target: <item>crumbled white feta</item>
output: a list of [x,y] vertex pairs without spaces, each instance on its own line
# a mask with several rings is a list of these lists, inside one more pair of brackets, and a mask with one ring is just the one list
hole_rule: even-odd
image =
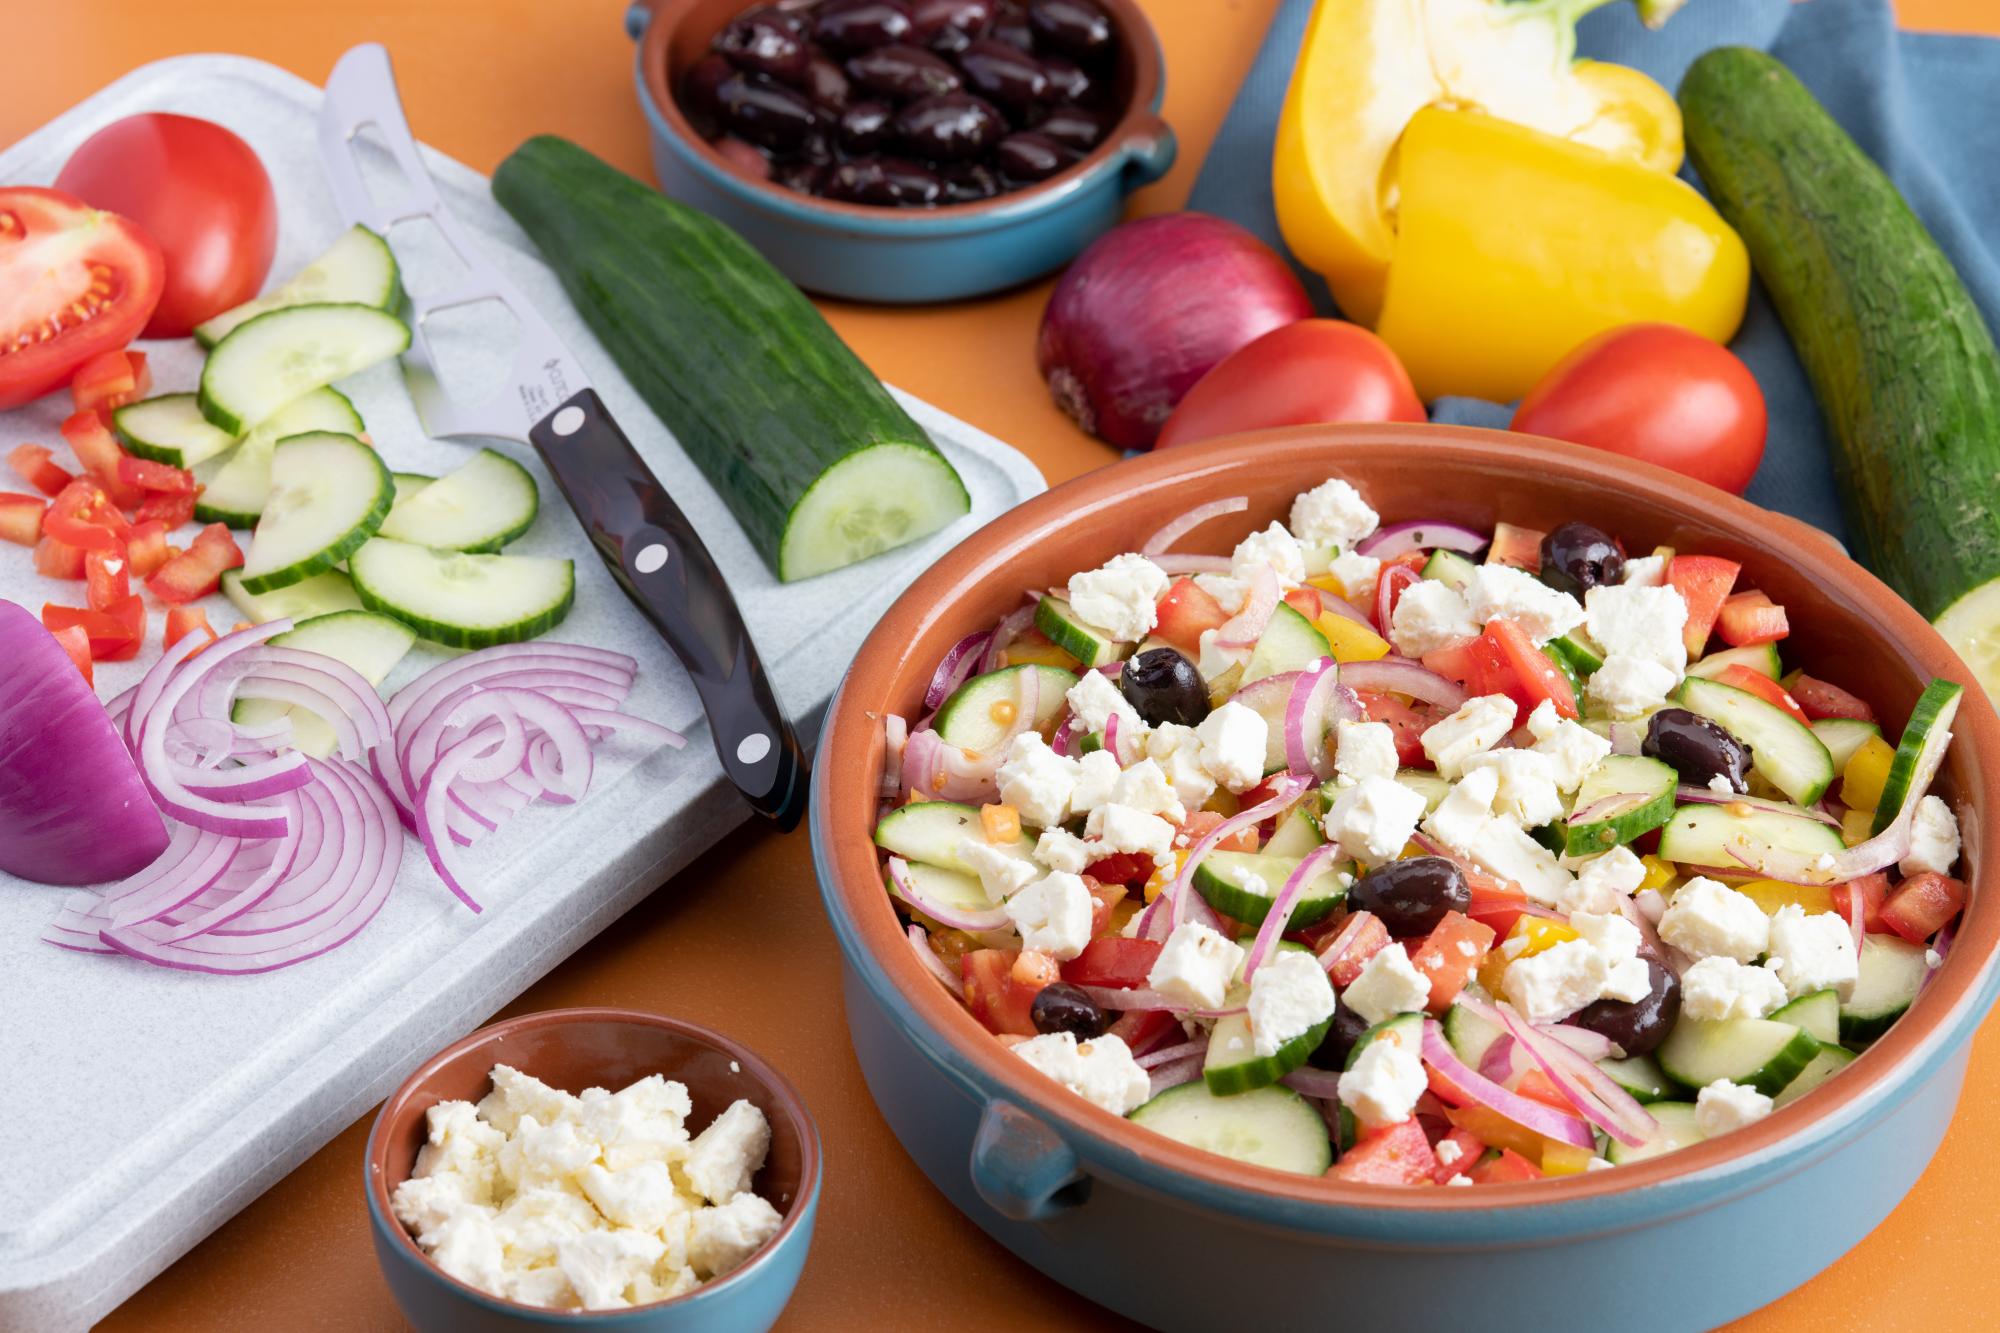
[[1426,802],[1423,795],[1391,778],[1367,777],[1352,787],[1342,788],[1332,808],[1327,812],[1323,826],[1329,839],[1339,841],[1342,852],[1371,867],[1398,857],[1424,815]]
[[1344,551],[1330,560],[1327,572],[1339,584],[1344,596],[1350,599],[1372,596],[1380,573],[1381,560],[1349,551]]
[[1469,772],[1479,768],[1492,768],[1498,779],[1498,788],[1491,808],[1494,815],[1509,819],[1524,828],[1533,828],[1554,821],[1563,815],[1562,799],[1555,778],[1555,765],[1546,755],[1528,749],[1506,748],[1471,755],[1461,763],[1461,771]]
[[1249,584],[1247,580],[1216,573],[1199,573],[1193,576],[1194,584],[1215,599],[1222,611],[1233,617],[1240,612],[1248,596]]
[[1148,855],[1158,858],[1169,856],[1176,827],[1158,816],[1114,803],[1108,803],[1093,809],[1086,823],[1086,836],[1100,842],[1112,851]]
[[1324,969],[1311,953],[1279,948],[1260,965],[1251,980],[1247,1009],[1256,1053],[1267,1058],[1292,1041],[1332,1017],[1336,1006],[1335,991]]
[[1144,737],[1145,725],[1115,682],[1101,671],[1092,670],[1083,674],[1076,684],[1067,691],[1065,698],[1073,715],[1087,732],[1103,732],[1110,717],[1118,716],[1121,742],[1127,744]]
[[1948,875],[1958,859],[1960,848],[1960,833],[1956,818],[1949,806],[1938,796],[1926,795],[1920,800],[1914,816],[1911,848],[1898,865],[1905,876],[1930,871]]
[[736,1269],[776,1234],[782,1224],[782,1217],[770,1203],[753,1194],[740,1195],[727,1206],[704,1210],[691,1220],[686,1251],[691,1262],[719,1277]]
[[1858,960],[1849,923],[1835,912],[1808,914],[1798,904],[1786,904],[1770,920],[1768,951],[1788,994],[1794,997],[1825,989],[1834,989],[1844,1003],[1851,998],[1858,978]]
[[1686,666],[1686,649],[1682,638],[1688,611],[1680,592],[1672,587],[1624,584],[1595,586],[1585,593],[1585,625],[1592,640],[1606,652],[1606,666],[1613,655],[1638,659],[1671,670],[1677,678]]
[[1409,1118],[1429,1083],[1417,1051],[1404,1046],[1393,1029],[1378,1036],[1362,1049],[1353,1066],[1341,1074],[1337,1086],[1338,1098],[1364,1126],[1375,1128],[1398,1123]]
[[1684,1016],[1700,1020],[1717,1020],[1743,1018],[1763,1018],[1786,1003],[1786,988],[1775,972],[1769,968],[1745,964],[1719,954],[1696,961],[1681,975],[1681,1007]]
[[1150,1080],[1145,1070],[1139,1067],[1126,1044],[1117,1035],[1107,1034],[1081,1042],[1070,1032],[1041,1035],[1013,1045],[1013,1052],[1040,1072],[1110,1113],[1123,1116],[1148,1099]]
[[1459,1187],[1471,1187],[1476,1183],[1468,1176],[1462,1173],[1455,1173],[1445,1181],[1446,1186]]
[[1089,865],[1090,856],[1084,841],[1062,827],[1050,827],[1043,830],[1036,843],[1034,857],[1050,870],[1079,874]]
[[1576,721],[1560,717],[1551,701],[1544,699],[1530,714],[1527,725],[1535,743],[1532,750],[1550,759],[1554,779],[1560,791],[1567,793],[1575,791],[1590,771],[1611,753],[1610,741]]
[[1332,478],[1295,497],[1289,516],[1289,525],[1300,541],[1349,548],[1373,534],[1379,525],[1379,517],[1350,483],[1338,478]]
[[1121,772],[1117,757],[1107,750],[1099,749],[1082,755],[1075,760],[1077,778],[1068,803],[1072,816],[1087,816],[1100,806],[1112,801]]
[[1646,872],[1644,864],[1628,847],[1620,845],[1585,862],[1577,869],[1574,883],[1555,906],[1566,914],[1581,912],[1607,913],[1620,911],[1619,902],[1636,891],[1644,880]]
[[1172,930],[1146,978],[1148,986],[1163,995],[1192,1009],[1221,1009],[1231,980],[1244,959],[1245,950],[1209,926],[1186,920]]
[[1551,587],[1524,571],[1507,565],[1487,564],[1477,567],[1464,592],[1473,619],[1483,625],[1497,619],[1505,619],[1518,626],[1537,644],[1565,635],[1582,623],[1585,611],[1572,596]]
[[1371,956],[1341,997],[1344,1004],[1371,1026],[1403,1012],[1420,1012],[1429,1004],[1430,982],[1410,961],[1403,943],[1392,943]]
[[1020,934],[1025,947],[1064,961],[1077,956],[1091,938],[1095,900],[1078,874],[1056,871],[1034,882],[1006,901],[1005,912]]
[[1606,964],[1606,977],[1597,998],[1633,1003],[1645,999],[1652,991],[1650,970],[1638,953],[1642,940],[1639,930],[1621,914],[1579,912],[1571,916],[1569,924],[1596,950]]
[[1336,772],[1338,777],[1349,782],[1358,782],[1369,777],[1393,779],[1400,768],[1394,732],[1385,722],[1356,722],[1341,720],[1336,729]]
[[1220,629],[1206,629],[1200,634],[1197,659],[1197,671],[1207,681],[1214,681],[1243,664],[1250,656],[1249,650],[1230,647],[1220,644]]
[[681,1168],[690,1185],[712,1203],[724,1204],[750,1189],[755,1172],[764,1162],[771,1140],[770,1126],[761,1110],[748,1101],[739,1099],[726,1108],[710,1125],[694,1138]]
[[1720,955],[1747,963],[1765,951],[1769,941],[1770,920],[1754,900],[1716,881],[1697,876],[1679,887],[1657,927],[1662,940],[1696,959]]
[[1161,816],[1177,824],[1187,818],[1184,805],[1159,764],[1150,757],[1138,761],[1122,772],[1116,781],[1111,799],[1115,803]]
[[1152,630],[1157,622],[1157,603],[1170,587],[1170,578],[1150,560],[1140,554],[1120,554],[1096,570],[1073,574],[1065,587],[1072,611],[1083,623],[1121,642],[1137,642]]
[[1465,598],[1447,584],[1434,580],[1420,580],[1405,589],[1398,600],[1391,621],[1391,637],[1398,651],[1406,657],[1417,658],[1443,647],[1480,634],[1482,627],[1474,618]]
[[1696,1125],[1704,1137],[1711,1138],[1752,1125],[1772,1112],[1774,1100],[1752,1087],[1738,1085],[1724,1078],[1702,1088],[1697,1095]]
[[1707,789],[1715,794],[1730,795],[1736,794],[1736,785],[1726,774],[1718,773],[1711,776],[1706,785]]
[[1569,890],[1574,878],[1560,863],[1556,855],[1511,821],[1497,816],[1486,820],[1473,837],[1465,853],[1481,868],[1500,878],[1518,884],[1537,905],[1553,907]]
[[1202,745],[1202,765],[1217,783],[1233,792],[1240,792],[1262,781],[1269,738],[1268,724],[1261,715],[1241,703],[1230,701],[1215,709],[1195,728]]
[[1489,768],[1474,770],[1453,786],[1435,810],[1430,813],[1423,825],[1426,832],[1449,848],[1464,853],[1469,851],[1477,835],[1493,815],[1491,808],[1498,791],[1498,774]]
[[1505,695],[1488,695],[1470,698],[1454,712],[1426,729],[1420,737],[1423,749],[1442,777],[1455,780],[1463,775],[1465,760],[1494,746],[1514,728],[1517,708],[1514,702]]
[[1507,999],[1532,1023],[1557,1022],[1601,996],[1610,970],[1603,956],[1586,939],[1565,940],[1545,950],[1512,961],[1504,972],[1501,985]]
[[1194,728],[1169,722],[1154,728],[1147,737],[1146,754],[1161,766],[1180,801],[1187,810],[1199,809],[1214,793],[1216,784],[1202,764],[1202,742]]
[[1231,557],[1231,575],[1247,582],[1259,566],[1269,566],[1276,574],[1281,590],[1287,590],[1302,583],[1306,577],[1304,553],[1298,540],[1280,524],[1274,521],[1265,529],[1251,533],[1238,544]]
[[1068,816],[1079,773],[1076,760],[1054,754],[1037,731],[1030,729],[1015,736],[996,775],[1000,799],[1015,809],[1024,823],[1043,828],[1059,824]]
[[1436,1144],[1435,1155],[1441,1165],[1448,1166],[1456,1164],[1464,1154],[1464,1150],[1456,1139],[1448,1137]]
[[1037,869],[1032,859],[1021,854],[1016,845],[1001,846],[986,842],[981,836],[962,837],[954,848],[958,858],[978,876],[989,897],[997,903],[1020,890],[1037,877]]
[[1638,587],[1663,587],[1667,581],[1667,560],[1664,556],[1650,555],[1626,560],[1621,584]]
[[1593,706],[1608,716],[1619,719],[1634,719],[1662,706],[1681,679],[1678,671],[1640,657],[1612,653],[1589,679],[1586,692]]

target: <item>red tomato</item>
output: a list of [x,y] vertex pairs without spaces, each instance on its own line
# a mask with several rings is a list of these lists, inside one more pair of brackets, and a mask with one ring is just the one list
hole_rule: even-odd
[[177,529],[193,519],[197,494],[191,489],[178,493],[161,492],[148,494],[136,508],[135,519],[140,522],[159,521],[165,529]]
[[1217,629],[1231,618],[1217,600],[1186,576],[1175,580],[1156,605],[1156,624],[1153,635],[1190,654],[1198,653],[1201,634],[1209,629]]
[[1525,1157],[1511,1149],[1502,1149],[1499,1158],[1479,1162],[1464,1173],[1477,1184],[1500,1184],[1541,1179],[1544,1173]]
[[1886,873],[1876,872],[1850,881],[1844,886],[1836,886],[1833,895],[1834,908],[1851,926],[1856,906],[1861,910],[1865,931],[1879,931],[1884,928],[1880,916],[1890,888]]
[[1718,619],[1717,631],[1725,642],[1734,647],[1773,642],[1785,638],[1789,631],[1785,608],[1772,603],[1765,593],[1752,590],[1733,594],[1724,601]]
[[1515,1090],[1519,1095],[1569,1115],[1577,1114],[1575,1104],[1568,1099],[1548,1076],[1538,1069],[1530,1069],[1518,1079]]
[[1663,324],[1637,324],[1607,331],[1581,344],[1541,378],[1521,403],[1512,421],[1513,430],[1579,443],[1662,466],[1735,493],[1742,493],[1756,472],[1765,447],[1767,412],[1762,393],[1747,367],[1727,349],[1681,327]]
[[1032,1002],[1040,987],[1026,985],[1013,975],[1013,966],[1020,953],[1016,950],[979,949],[967,952],[960,960],[967,1007],[976,1018],[996,1034],[1014,1034],[1031,1037],[1038,1034],[1031,1017]]
[[1092,939],[1075,958],[1062,963],[1060,967],[1064,980],[1076,985],[1121,989],[1144,988],[1147,984],[1147,978],[1163,947],[1160,941],[1112,936]]
[[124,553],[91,550],[86,553],[85,568],[87,584],[86,603],[92,610],[103,611],[131,595],[128,561]]
[[128,637],[125,645],[101,656],[101,660],[125,660],[135,657],[145,641],[147,613],[143,596],[133,594],[111,604],[104,613],[120,624]]
[[127,551],[131,572],[143,579],[152,574],[180,552],[165,542],[166,526],[161,520],[141,520],[133,526],[127,540]]
[[1130,853],[1116,853],[1091,864],[1090,875],[1100,882],[1119,885],[1142,884],[1151,877],[1155,867],[1150,855]]
[[1472,895],[1466,916],[1493,929],[1497,937],[1506,935],[1525,912],[1529,902],[1525,891],[1510,881],[1499,880],[1482,873],[1473,872],[1466,874]]
[[1282,600],[1309,621],[1317,620],[1323,609],[1321,595],[1317,589],[1301,586],[1285,593]]
[[1171,1040],[1178,1041],[1182,1039],[1182,1031],[1177,1020],[1166,1010],[1132,1010],[1124,1013],[1113,1022],[1107,1032],[1120,1038],[1135,1055],[1141,1055]]
[[191,472],[163,463],[123,454],[117,463],[119,479],[129,486],[148,492],[174,494],[191,493],[194,488],[194,478]]
[[1699,657],[1703,652],[1718,616],[1740,571],[1740,564],[1716,557],[1695,555],[1686,556],[1676,555],[1668,564],[1668,584],[1680,592],[1688,610],[1688,616],[1684,629],[1684,645],[1691,658]]
[[32,496],[0,492],[0,540],[6,540],[26,546],[34,546],[42,539],[42,529],[47,502]]
[[52,496],[59,494],[74,478],[68,471],[52,461],[52,452],[44,446],[24,442],[9,453],[8,458],[10,466],[27,482],[45,495]]
[[1874,722],[1876,718],[1871,706],[1863,699],[1829,682],[1800,673],[1793,681],[1790,692],[1808,718],[1815,720],[1838,718]]
[[77,412],[65,420],[59,429],[86,472],[107,492],[113,502],[121,508],[137,507],[144,498],[143,493],[119,479],[119,463],[126,455],[99,415],[94,412]]
[[98,354],[78,368],[70,384],[73,403],[77,411],[109,412],[145,397],[151,388],[151,377],[145,353],[126,350],[112,350]]
[[1369,959],[1391,943],[1391,938],[1385,925],[1370,912],[1358,912],[1349,918],[1346,926],[1319,949],[1318,954],[1323,966],[1332,958],[1332,965],[1327,969],[1331,980],[1338,986],[1344,987],[1354,981]]
[[72,627],[81,628],[88,637],[91,657],[95,660],[106,660],[128,648],[135,650],[129,621],[109,612],[62,606],[46,602],[40,615],[44,624],[52,633]]
[[[1477,1136],[1466,1130],[1454,1127],[1437,1145],[1439,1151],[1445,1142],[1453,1143],[1458,1150],[1454,1155],[1435,1150],[1440,1165],[1434,1177],[1438,1184],[1443,1184],[1453,1175],[1478,1162],[1486,1150],[1486,1145]],[[1444,1159],[1447,1155],[1452,1159],[1448,1165]]]
[[180,639],[191,632],[201,633],[210,643],[218,637],[208,621],[205,610],[198,607],[174,607],[167,611],[163,648],[170,648]]
[[1879,915],[1882,924],[1912,943],[1922,943],[1955,917],[1964,906],[1966,899],[1966,886],[1960,881],[1934,871],[1925,871],[1904,880],[1888,897],[1881,907]]
[[1392,695],[1357,690],[1358,697],[1369,719],[1388,724],[1394,734],[1400,765],[1404,767],[1429,766],[1429,761],[1421,745],[1421,735],[1435,720],[1410,704]]
[[1431,1013],[1442,1014],[1463,987],[1494,942],[1495,933],[1491,927],[1455,911],[1448,911],[1427,938],[1409,954],[1412,964],[1430,982],[1430,997],[1426,1007]]
[[1404,592],[1421,579],[1420,570],[1425,558],[1420,551],[1384,563],[1378,573],[1373,609],[1375,627],[1385,638],[1390,635],[1394,611]]
[[277,232],[276,202],[269,177],[254,152],[238,135],[209,121],[162,112],[130,116],[103,128],[77,148],[57,178],[57,186],[89,203],[131,217],[157,240],[167,263],[164,290],[145,330],[146,337],[183,337],[202,322],[257,295],[273,258]]
[[1426,1136],[1415,1118],[1411,1117],[1394,1125],[1368,1132],[1351,1148],[1344,1152],[1327,1174],[1334,1179],[1378,1184],[1407,1185],[1430,1184],[1435,1177],[1439,1165]]
[[0,188],[0,294],[0,411],[22,405],[68,383],[76,367],[101,352],[124,347],[138,335],[160,300],[164,267],[158,245],[135,223],[109,213],[96,211],[71,195],[48,189],[22,186]]
[[1547,533],[1502,522],[1496,523],[1486,563],[1508,565],[1530,573],[1539,573],[1541,566],[1541,545]]
[[83,548],[70,545],[45,534],[36,545],[33,560],[36,571],[46,577],[61,579],[81,579],[85,577],[85,552]]
[[[1216,811],[1198,810],[1189,814],[1177,833],[1173,843],[1176,848],[1189,848],[1225,821],[1227,817]],[[1259,846],[1257,828],[1248,825],[1215,844],[1214,850],[1255,852]],[[1263,789],[1261,796],[1252,796],[1260,789],[1252,788],[1239,798],[1239,803],[1246,807],[1268,798],[1270,792],[1267,784],[1259,784]]]
[[1160,449],[1236,433],[1285,426],[1338,422],[1426,421],[1426,414],[1408,374],[1386,343],[1361,326],[1337,320],[1308,319],[1273,329],[1239,349],[1211,368],[1183,397],[1163,427],[1155,447]]
[[128,529],[124,519],[111,503],[103,489],[92,480],[80,478],[69,485],[52,502],[44,522],[44,532],[56,540],[82,549],[115,552],[122,550],[122,534]]
[[223,572],[243,565],[243,555],[223,524],[209,524],[196,538],[188,551],[169,560],[145,581],[147,588],[163,602],[174,605],[185,603],[214,592]]
[[1487,659],[1492,674],[1487,682],[1488,689],[1504,693],[1516,701],[1523,717],[1541,702],[1548,699],[1561,717],[1573,719],[1579,716],[1573,688],[1556,664],[1534,644],[1525,631],[1509,620],[1492,620],[1478,642]]
[[82,674],[87,684],[94,685],[94,671],[88,636],[80,626],[70,626],[53,632],[53,636],[62,647]]
[[1091,932],[1093,937],[1103,934],[1109,926],[1112,914],[1117,905],[1127,896],[1128,890],[1125,884],[1101,882],[1094,874],[1086,874],[1081,878],[1093,900]]
[[1811,718],[1779,683],[1747,666],[1732,663],[1713,678],[1719,683],[1731,686],[1756,696],[1782,709],[1797,722],[1809,725]]

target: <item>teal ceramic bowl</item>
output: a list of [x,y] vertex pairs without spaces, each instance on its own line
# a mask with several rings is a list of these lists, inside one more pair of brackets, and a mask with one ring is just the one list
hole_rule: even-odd
[[1115,86],[1124,114],[1102,143],[1081,161],[1046,181],[990,200],[925,210],[858,206],[802,195],[735,169],[688,124],[671,92],[683,70],[708,49],[711,37],[752,0],[639,0],[627,10],[627,30],[639,44],[635,72],[639,102],[647,120],[657,178],[665,193],[729,224],[799,286],[825,295],[881,303],[929,303],[977,296],[1031,280],[1061,267],[1119,220],[1128,194],[1165,174],[1176,156],[1175,138],[1158,114],[1164,92],[1164,68],[1156,34],[1135,0],[1099,0],[1120,33],[1120,54]]
[[[419,1068],[384,1104],[371,1131],[365,1155],[364,1188],[378,1262],[401,1311],[418,1333],[501,1333],[558,1328],[644,1333],[755,1333],[775,1323],[796,1286],[811,1243],[821,1185],[821,1147],[813,1120],[791,1084],[753,1053],[719,1034],[692,1024],[637,1011],[593,1007],[530,1014],[489,1026],[448,1047]],[[695,1108],[690,1128],[697,1130],[737,1099],[748,1099],[764,1113],[773,1131],[769,1157],[752,1186],[784,1215],[774,1239],[736,1270],[678,1298],[623,1310],[590,1312],[552,1310],[501,1300],[448,1276],[430,1262],[390,1210],[391,1192],[408,1176],[424,1137],[426,1111],[444,1099],[477,1100],[490,1090],[489,1072],[503,1062],[573,1094],[593,1085],[616,1090],[655,1072],[687,1085]]]
[[1620,1333],[1687,1333],[1720,1325],[1800,1285],[1859,1241],[1902,1199],[1937,1149],[1961,1091],[1972,1034],[2000,988],[2000,871],[1983,854],[1983,813],[2000,800],[2000,719],[1973,684],[1938,788],[1964,822],[1970,903],[1951,952],[1909,1013],[1839,1076],[1751,1128],[1645,1163],[1576,1177],[1471,1189],[1399,1189],[1258,1169],[1172,1142],[1104,1112],[1042,1077],[995,1041],[917,962],[896,919],[871,842],[887,712],[916,717],[935,664],[957,639],[1014,609],[1023,593],[1096,565],[1200,502],[1243,494],[1249,510],[1200,528],[1188,549],[1223,550],[1287,510],[1294,494],[1334,474],[1352,480],[1384,515],[1490,525],[1499,518],[1545,530],[1572,518],[1595,522],[1640,549],[1660,544],[1724,555],[1791,612],[1792,648],[1899,723],[1930,676],[1970,677],[1931,626],[1814,530],[1687,479],[1601,452],[1498,432],[1439,426],[1302,427],[1149,454],[1071,481],[995,520],[929,570],[881,619],[832,702],[816,763],[810,828],[823,899],[843,953],[846,1014],[858,1058],[880,1111],[933,1184],[996,1240],[1056,1280],[1120,1312],[1164,1329],[1477,1329],[1487,1333],[1616,1328]]

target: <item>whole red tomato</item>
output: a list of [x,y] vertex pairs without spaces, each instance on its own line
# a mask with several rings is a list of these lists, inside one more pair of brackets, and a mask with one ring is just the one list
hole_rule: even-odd
[[206,120],[167,113],[145,113],[114,122],[90,137],[74,152],[57,179],[57,187],[93,205],[133,219],[158,242],[166,260],[165,290],[144,332],[147,337],[184,337],[198,324],[257,295],[268,272],[276,244],[276,204],[269,177],[253,150],[232,131]]
[[1234,433],[1283,426],[1338,422],[1424,421],[1427,417],[1407,372],[1386,343],[1365,328],[1343,321],[1313,318],[1278,327],[1245,345],[1208,371],[1183,398],[1165,424],[1155,448],[1165,448]]
[[1665,324],[1636,324],[1608,331],[1580,345],[1548,372],[1523,400],[1512,421],[1513,430],[1584,444],[1652,463],[1741,494],[1757,471],[1765,446],[1768,412],[1758,384],[1742,361],[1724,347],[1683,328]]

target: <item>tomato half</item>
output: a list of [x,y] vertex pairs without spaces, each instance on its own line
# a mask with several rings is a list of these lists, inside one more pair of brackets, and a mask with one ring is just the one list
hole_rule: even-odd
[[145,113],[111,123],[77,148],[57,178],[57,187],[93,205],[133,219],[157,240],[166,262],[164,288],[144,334],[156,338],[185,336],[198,324],[258,294],[274,255],[277,232],[276,200],[268,174],[250,146],[230,130],[206,120],[167,113]]
[[1746,366],[1727,349],[1686,329],[1667,324],[1635,324],[1607,331],[1577,347],[1545,375],[1524,398],[1512,421],[1513,430],[1582,444],[1656,464],[1739,494],[1747,487],[1763,457],[1768,423],[1764,396]]
[[1165,423],[1154,448],[1165,448],[1235,433],[1285,426],[1340,422],[1422,422],[1428,419],[1408,373],[1385,341],[1358,325],[1332,319],[1308,319],[1270,330],[1216,364],[1185,395]]
[[100,353],[125,347],[143,328],[159,302],[164,282],[161,249],[141,228],[125,218],[97,210],[58,190],[24,186],[0,188],[0,411],[20,406],[68,383],[76,367]]
[[1684,631],[1684,646],[1691,658],[1699,657],[1703,652],[1724,603],[1728,597],[1741,568],[1738,563],[1717,557],[1694,555],[1677,555],[1668,563],[1668,584],[1679,591],[1688,610]]

